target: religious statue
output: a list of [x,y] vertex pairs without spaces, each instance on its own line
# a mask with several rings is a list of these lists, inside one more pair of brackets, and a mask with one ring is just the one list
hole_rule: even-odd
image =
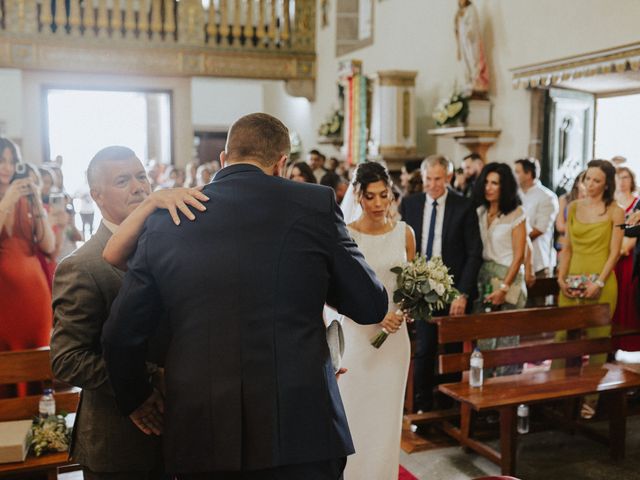
[[470,90],[472,97],[481,98],[486,98],[489,88],[489,77],[477,10],[470,0],[458,0],[458,9],[455,18],[455,31],[457,47],[457,59],[463,61],[465,72],[465,84],[466,89]]

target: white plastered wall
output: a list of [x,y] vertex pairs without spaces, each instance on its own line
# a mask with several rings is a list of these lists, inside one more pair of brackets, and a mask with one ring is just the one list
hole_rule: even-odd
[[[489,159],[510,162],[527,153],[530,136],[530,94],[525,90],[514,90],[511,81],[511,68],[599,50],[640,41],[637,24],[640,13],[640,0],[474,0],[483,28],[491,78],[491,98],[494,104],[494,126],[503,130],[496,145],[489,150]],[[330,2],[329,27],[322,28],[318,17],[316,101],[309,105],[310,126],[298,126],[306,148],[315,147],[316,131],[337,100],[336,78],[339,60],[355,58],[363,61],[365,73],[372,74],[379,70],[417,70],[416,97],[418,151],[424,155],[436,152],[436,141],[425,132],[435,126],[430,113],[441,98],[450,95],[456,77],[461,78],[461,68],[456,59],[453,19],[457,8],[456,0],[385,0],[374,2],[374,44],[338,59],[335,54],[335,16],[336,0]],[[301,107],[284,97],[279,109],[283,117],[299,115]],[[451,142],[440,142],[440,151],[458,160],[464,149],[458,148]]]

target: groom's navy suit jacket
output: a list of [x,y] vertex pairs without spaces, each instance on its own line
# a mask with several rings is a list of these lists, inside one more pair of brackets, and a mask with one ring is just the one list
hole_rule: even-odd
[[267,175],[250,164],[234,164],[221,170],[203,192],[210,197],[206,210],[192,222],[185,220],[176,228],[166,212],[156,212],[148,220],[103,333],[104,351],[111,380],[120,409],[127,415],[142,403],[152,392],[144,370],[145,345],[163,311],[169,315],[171,336],[166,363],[166,396],[164,430],[164,451],[169,473],[252,470],[345,457],[354,450],[329,354],[322,315],[325,301],[360,324],[380,323],[387,311],[387,294],[348,234],[331,188],[302,184]]

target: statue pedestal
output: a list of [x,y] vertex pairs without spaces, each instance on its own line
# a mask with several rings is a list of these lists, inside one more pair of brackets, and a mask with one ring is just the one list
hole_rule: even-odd
[[466,126],[473,128],[478,128],[476,127],[484,128],[487,126],[492,126],[492,103],[487,99],[471,99],[469,102],[469,113],[467,117]]
[[484,127],[462,126],[459,127],[443,127],[428,130],[428,134],[441,138],[453,139],[459,145],[466,147],[472,153],[478,153],[487,162],[487,151],[496,141],[502,130],[486,126]]

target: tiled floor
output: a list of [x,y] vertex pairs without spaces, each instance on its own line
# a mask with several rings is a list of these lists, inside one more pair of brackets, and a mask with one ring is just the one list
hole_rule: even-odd
[[[640,480],[640,416],[628,418],[626,457],[625,461],[615,462],[610,459],[608,447],[580,435],[572,436],[558,431],[549,431],[525,435],[520,438],[518,452],[517,477],[526,480]],[[401,452],[401,464],[408,470],[421,480],[466,480],[500,473],[499,468],[479,455],[466,453],[459,447],[448,447],[409,455]],[[608,423],[598,423],[597,427],[606,433]]]
[[[572,436],[561,432],[549,431],[525,435],[520,438],[518,453],[518,477],[525,480],[640,480],[640,416],[628,418],[626,460],[617,463],[611,460],[608,453],[608,447],[579,435]],[[442,448],[411,454],[401,453],[400,461],[403,466],[421,480],[465,480],[485,476],[499,474],[499,468],[479,455],[466,453],[458,446]],[[72,472],[60,476],[60,480],[82,480],[82,473]],[[596,426],[606,431],[607,423],[600,423]],[[350,480],[377,480],[375,479],[346,479]]]

